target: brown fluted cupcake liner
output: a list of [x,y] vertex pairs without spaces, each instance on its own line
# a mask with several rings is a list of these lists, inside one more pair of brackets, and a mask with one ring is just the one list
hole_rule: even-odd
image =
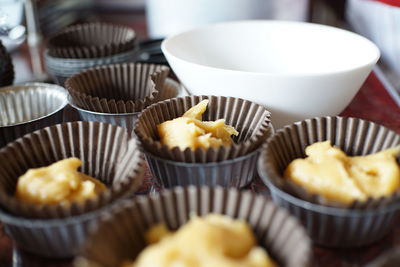
[[293,183],[282,177],[284,170],[293,159],[305,157],[305,148],[316,142],[330,140],[332,145],[339,147],[348,155],[364,155],[374,153],[400,144],[400,135],[380,125],[360,119],[340,117],[323,117],[302,121],[278,130],[264,147],[258,163],[259,174],[270,189],[274,201],[287,208],[301,220],[316,243],[328,246],[345,247],[366,245],[379,239],[390,230],[393,223],[399,214],[399,192],[390,196],[375,199],[371,198],[364,202],[356,201],[347,206],[330,202],[318,195],[309,193],[302,187]]
[[260,246],[264,247],[277,263],[281,266],[294,267],[310,266],[312,260],[311,251],[311,242],[298,222],[283,210],[277,207],[263,196],[254,194],[248,191],[239,191],[235,189],[226,189],[219,187],[193,187],[182,187],[164,191],[158,194],[149,196],[140,196],[112,209],[106,214],[104,214],[98,224],[92,226],[91,233],[85,244],[81,257],[75,261],[75,266],[86,266],[83,264],[97,264],[101,266],[120,266],[125,260],[132,260],[146,247],[144,235],[146,231],[155,224],[164,223],[172,230],[176,230],[188,221],[192,215],[204,216],[210,213],[222,214],[248,222],[254,233]]
[[[31,218],[56,218],[72,216],[85,213],[97,209],[131,193],[140,186],[142,181],[144,160],[139,150],[135,139],[130,140],[126,130],[120,127],[96,122],[73,122],[60,124],[42,129],[27,135],[11,143],[0,151],[0,203],[3,208],[16,215]],[[80,171],[101,181],[107,186],[108,190],[99,194],[96,198],[87,200],[82,203],[72,203],[68,205],[34,205],[21,202],[14,197],[16,186],[19,176],[23,175],[29,168],[35,168],[47,166],[59,160],[75,156],[83,161]]]
[[0,147],[4,146],[8,143],[26,134],[45,127],[63,122],[63,110],[67,103],[67,91],[63,88],[56,85],[41,83],[29,83],[21,85],[4,87],[0,89]]
[[[88,110],[80,108],[72,103],[70,95],[69,98],[68,96],[69,102],[72,108],[74,108],[81,120],[86,121],[95,121],[113,124],[127,129],[128,133],[133,134],[133,129],[140,112],[124,113],[105,113],[88,111]],[[167,78],[165,82],[163,87],[159,90],[160,94],[159,95],[160,98],[169,98],[176,97],[179,95],[185,95],[186,93],[182,87],[176,82],[168,78]]]
[[79,59],[98,58],[110,56],[131,50],[136,46],[136,34],[134,30],[128,27],[105,23],[86,23],[68,27],[64,30],[52,36],[48,41],[48,50],[50,56],[58,58],[75,58]]
[[[374,153],[400,144],[400,135],[384,127],[374,123],[363,120],[352,118],[327,117],[303,122],[299,124],[295,124],[284,128],[284,132],[278,136],[274,137],[275,141],[270,144],[272,153],[279,154],[279,166],[287,166],[293,159],[305,157],[305,148],[313,143],[323,141],[330,140],[332,145],[339,147],[349,155],[365,155]],[[329,201],[322,196],[308,193],[306,189],[288,180],[275,176],[274,182],[279,185],[285,190],[303,199],[314,203],[328,206],[339,207],[354,208],[358,209],[363,208],[374,208],[397,200],[400,196],[400,191],[388,197],[374,198],[370,198],[364,202],[356,201],[346,206],[342,204]],[[333,133],[329,131],[336,131]]]
[[118,64],[95,68],[84,71],[69,78],[65,83],[75,105],[79,107],[90,111],[106,113],[130,113],[140,111],[157,100],[158,90],[162,87],[169,72],[169,68],[164,65],[132,63],[130,64]]
[[[167,100],[154,104],[145,109],[139,117],[135,127],[135,131],[145,151],[163,159],[181,162],[192,163],[197,163],[218,162],[233,159],[250,153],[256,150],[274,132],[270,120],[270,113],[264,107],[253,102],[233,97],[211,96],[186,96]],[[233,137],[234,145],[205,149],[200,148],[195,150],[189,148],[182,150],[177,147],[171,149],[159,141],[157,130],[157,125],[165,121],[173,119],[182,116],[188,109],[205,99],[209,99],[209,103],[206,111],[203,115],[203,120],[208,121],[220,119],[225,119],[227,124],[232,126],[239,132],[239,136]]]

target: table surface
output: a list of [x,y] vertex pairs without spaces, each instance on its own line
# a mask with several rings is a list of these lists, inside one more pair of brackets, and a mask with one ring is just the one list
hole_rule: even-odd
[[[374,73],[371,73],[354,99],[340,115],[355,117],[373,121],[386,126],[400,133],[400,109],[390,96]],[[329,249],[315,246],[313,250],[314,254],[314,266],[362,266],[374,259],[379,255],[400,244],[400,225],[394,229],[382,240],[370,246],[354,249]],[[19,251],[13,254],[13,246],[12,241],[4,232],[0,224],[0,266],[12,266],[13,259],[23,258],[23,266],[71,266],[71,259],[67,260],[53,260],[45,259]],[[268,194],[267,190],[261,181],[256,180],[250,187],[256,192]],[[135,25],[139,25],[141,35],[145,36],[143,20],[136,20],[140,24],[131,25],[135,29]],[[151,183],[150,175],[148,172],[147,179],[143,191],[146,191]],[[104,20],[110,20],[109,17]]]

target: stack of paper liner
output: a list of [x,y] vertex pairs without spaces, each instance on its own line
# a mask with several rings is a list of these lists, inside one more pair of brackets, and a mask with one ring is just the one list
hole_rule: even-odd
[[136,45],[136,34],[134,30],[128,27],[113,24],[94,22],[96,23],[88,23],[80,24],[68,27],[64,30],[55,34],[48,39],[48,50],[49,56],[60,58],[71,58],[82,59],[106,57],[132,50]]

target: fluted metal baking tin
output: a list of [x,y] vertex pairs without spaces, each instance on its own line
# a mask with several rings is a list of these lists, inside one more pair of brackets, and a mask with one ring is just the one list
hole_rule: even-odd
[[0,147],[4,146],[8,143],[22,136],[27,133],[49,126],[59,123],[63,121],[63,110],[67,103],[67,93],[65,89],[57,85],[42,83],[29,83],[27,84],[19,85],[0,88]]
[[237,158],[218,162],[202,163],[188,163],[162,159],[150,153],[145,152],[146,158],[152,174],[157,180],[161,187],[169,188],[176,186],[197,185],[220,186],[242,188],[249,184],[253,179],[256,172],[256,167],[260,149],[258,149],[248,154]]

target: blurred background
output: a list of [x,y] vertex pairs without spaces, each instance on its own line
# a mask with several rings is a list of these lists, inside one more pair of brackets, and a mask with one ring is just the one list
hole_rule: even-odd
[[69,25],[90,21],[105,21],[130,26],[136,31],[141,42],[144,53],[142,59],[158,62],[163,62],[162,54],[159,48],[160,40],[169,35],[209,23],[234,20],[255,19],[272,19],[306,21],[331,25],[350,29],[360,33],[371,39],[379,46],[382,52],[382,61],[379,65],[388,79],[395,88],[399,88],[400,60],[400,13],[400,1],[395,0],[218,0],[0,0],[0,37],[7,50],[11,52],[16,74],[14,83],[43,80],[48,80],[41,58],[43,48],[47,37]]

